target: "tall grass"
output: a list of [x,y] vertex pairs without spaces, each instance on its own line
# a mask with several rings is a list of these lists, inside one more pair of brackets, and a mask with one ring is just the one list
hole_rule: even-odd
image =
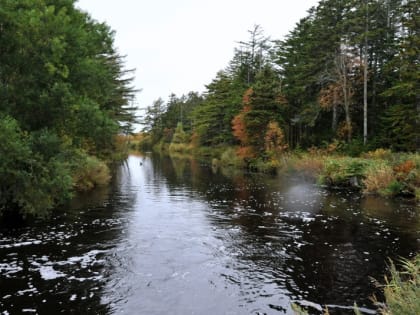
[[396,181],[396,179],[392,167],[386,162],[381,160],[378,162],[370,163],[365,172],[365,176],[363,180],[364,189],[364,193],[376,193],[382,195],[393,195],[398,193],[391,188],[396,186],[391,184]]
[[305,177],[315,179],[317,180],[322,174],[324,170],[325,164],[326,156],[310,154],[306,154],[299,157],[295,156],[288,159],[287,164],[289,165],[289,169],[296,171],[304,175]]
[[420,253],[413,260],[401,259],[402,270],[398,271],[395,265],[391,260],[390,265],[390,272],[391,276],[389,280],[386,276],[385,280],[384,293],[386,302],[385,305],[380,305],[380,311],[382,315],[409,315],[420,314]]

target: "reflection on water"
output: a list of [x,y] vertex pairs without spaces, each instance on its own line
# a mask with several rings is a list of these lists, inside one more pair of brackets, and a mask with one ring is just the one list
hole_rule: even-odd
[[410,257],[418,251],[419,218],[414,205],[400,201],[393,201],[341,192],[332,193],[308,183],[294,179],[241,173],[224,170],[216,172],[194,160],[131,156],[126,163],[117,168],[112,185],[78,197],[48,222],[37,222],[21,228],[0,227],[0,313],[5,314],[55,314],[62,313],[115,314],[291,314],[290,302],[310,306],[313,314],[319,314],[320,307],[328,304],[331,314],[352,314],[351,307],[356,301],[366,313],[374,313],[368,298],[376,290],[369,278],[382,279],[387,258]]

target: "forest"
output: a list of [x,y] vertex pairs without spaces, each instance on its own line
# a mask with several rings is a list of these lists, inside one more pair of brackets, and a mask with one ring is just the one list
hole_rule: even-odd
[[[256,169],[270,169],[278,167],[283,153],[304,151],[342,154],[356,158],[364,154],[373,157],[391,156],[393,152],[417,152],[420,144],[420,73],[419,69],[420,25],[420,6],[418,0],[363,0],[323,0],[315,7],[311,8],[290,33],[281,40],[270,39],[258,24],[250,29],[248,39],[239,43],[229,64],[207,85],[204,93],[191,92],[181,96],[171,95],[166,103],[161,97],[147,107],[143,121],[144,127],[140,147],[173,152],[188,152],[236,162],[226,162]],[[381,172],[394,172],[397,178],[408,174],[419,167],[420,161],[417,154],[413,154],[408,158],[392,155],[393,162],[382,167]],[[353,169],[363,168],[366,172],[365,161],[351,160],[346,167]],[[414,185],[411,190],[418,190],[418,173]],[[387,178],[386,183],[391,184],[395,178]],[[377,165],[370,170],[373,174],[378,170]],[[402,168],[404,175],[398,174]]]
[[128,132],[135,118],[132,102],[135,92],[132,86],[131,71],[124,69],[124,61],[113,46],[114,34],[106,24],[96,22],[87,14],[76,8],[74,0],[0,0],[0,7],[0,215],[17,214],[24,216],[47,216],[50,210],[71,197],[74,191],[91,189],[95,185],[108,182],[109,176],[108,164],[123,157],[117,135]]

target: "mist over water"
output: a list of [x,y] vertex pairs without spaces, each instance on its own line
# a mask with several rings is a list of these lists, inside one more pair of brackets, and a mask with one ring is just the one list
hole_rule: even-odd
[[312,313],[319,314],[320,306],[328,305],[331,314],[352,314],[351,308],[355,301],[367,313],[375,313],[368,297],[377,291],[370,278],[383,279],[388,258],[411,257],[418,251],[420,218],[414,204],[400,200],[394,201],[341,191],[331,192],[299,179],[240,173],[227,170],[214,170],[193,160],[161,158],[148,155],[143,157],[131,156],[126,163],[117,168],[112,185],[79,196],[47,222],[35,222],[23,227],[0,227],[0,314],[189,314],[291,314],[291,302],[309,306]]

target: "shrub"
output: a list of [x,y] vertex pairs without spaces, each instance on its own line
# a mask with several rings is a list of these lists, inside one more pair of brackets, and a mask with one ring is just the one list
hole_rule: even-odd
[[[65,158],[65,154],[59,154],[58,137],[51,132],[45,131],[29,136],[21,130],[16,120],[9,117],[0,117],[0,216],[6,212],[14,213],[18,212],[23,216],[31,215],[41,217],[47,216],[50,209],[71,196],[72,183],[70,173],[70,168]],[[45,156],[39,150],[45,150]]]
[[173,135],[171,143],[179,144],[188,142],[188,136],[185,132],[183,128],[183,124],[182,123],[178,123],[174,135]]
[[392,154],[391,150],[380,148],[373,151],[365,152],[367,153],[362,154],[362,157],[369,159],[375,159],[390,160],[392,156]]
[[413,161],[411,160],[407,160],[395,166],[394,167],[394,171],[397,173],[401,173],[403,176],[409,174],[415,167],[415,165]]
[[244,160],[239,157],[236,153],[235,149],[231,148],[229,148],[225,150],[221,155],[220,161],[222,166],[228,166],[239,167],[243,167],[245,163],[244,164]]
[[366,169],[365,174],[365,178],[363,179],[364,191],[366,193],[378,193],[382,195],[386,195],[390,192],[389,188],[392,182],[396,180],[392,168],[389,164],[384,161],[380,161],[378,162],[374,162],[369,165]]
[[111,178],[109,169],[106,164],[95,157],[85,155],[82,152],[79,156],[77,164],[75,167],[73,178],[74,187],[79,191],[86,191],[91,189],[97,186],[108,184]]
[[359,179],[364,177],[366,169],[370,161],[364,159],[358,158],[354,158],[346,157],[344,158],[329,158],[326,160],[324,170],[322,174],[325,178],[330,184],[338,185],[349,184],[353,178]]
[[401,193],[404,189],[405,185],[402,183],[396,180],[394,180],[390,182],[384,193],[384,195],[395,196]]
[[403,189],[403,193],[406,194],[415,196],[417,191],[420,187],[420,154],[399,154],[394,156],[394,165],[393,169],[395,173],[397,180],[404,185]]
[[313,155],[306,155],[301,158],[291,161],[293,169],[297,171],[302,173],[304,176],[315,179],[319,178],[324,170],[325,158],[321,156]]
[[191,151],[191,149],[188,144],[188,135],[184,132],[182,123],[178,123],[177,127],[173,136],[171,144],[169,146],[169,152],[172,153],[187,153]]
[[281,165],[279,160],[271,158],[272,159],[265,159],[260,158],[256,159],[251,159],[248,165],[249,169],[264,173],[276,174]]
[[285,138],[283,130],[280,127],[277,122],[270,122],[267,126],[267,130],[264,138],[264,142],[265,150],[268,154],[268,155],[276,157],[283,153],[288,147],[285,141]]
[[182,143],[171,143],[169,146],[169,153],[171,154],[175,153],[182,154],[190,153],[191,152],[191,148],[188,144]]

